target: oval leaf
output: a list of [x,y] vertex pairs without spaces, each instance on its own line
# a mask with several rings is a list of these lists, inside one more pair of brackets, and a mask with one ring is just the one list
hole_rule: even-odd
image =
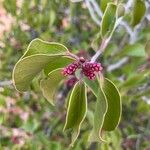
[[35,76],[43,70],[49,63],[54,61],[55,59],[59,59],[59,57],[57,56],[51,56],[43,55],[39,54],[41,55],[36,54],[38,55],[29,56],[24,58],[19,61],[18,62],[15,66],[13,72],[12,79],[13,77],[13,83],[15,87],[18,91],[24,91],[28,90],[29,87],[31,82]]
[[119,122],[121,114],[122,109],[121,106],[121,100],[119,92],[117,88],[114,84],[113,82],[106,78],[104,78],[103,85],[104,86],[102,86],[96,83],[100,83],[97,81],[92,81],[90,80],[88,81],[84,79],[84,81],[87,85],[92,91],[93,93],[97,98],[98,100],[98,96],[99,94],[103,94],[106,95],[102,97],[105,97],[108,105],[108,107],[106,115],[104,121],[103,129],[109,131],[114,130],[117,126]]
[[99,83],[97,97],[97,101],[95,107],[94,119],[93,128],[91,133],[89,137],[89,141],[91,142],[98,141],[105,141],[102,138],[102,129],[104,122],[105,117],[108,107],[107,100],[101,85],[100,82],[101,81],[98,81]]
[[108,105],[107,113],[106,113],[103,126],[103,129],[107,131],[111,131],[115,129],[118,125],[120,120],[122,109],[121,101],[121,97],[117,88],[113,82],[106,78],[105,78],[102,88],[106,97]]
[[132,25],[133,27],[140,23],[140,22],[144,16],[146,11],[146,7],[144,1],[140,0],[135,0],[133,11],[132,20]]
[[59,54],[63,55],[67,53],[65,52],[68,52],[68,49],[63,45],[59,43],[54,42],[50,42],[44,41],[40,39],[36,38],[37,39],[32,40],[29,45],[26,52],[25,53],[22,57],[22,58],[33,55],[38,54],[46,54],[50,55],[55,54]]
[[77,82],[74,87],[69,98],[69,102],[67,111],[66,122],[64,128],[64,130],[71,128],[73,129],[72,141],[71,145],[73,146],[73,145],[77,138],[79,134],[81,125],[83,121],[85,118],[87,110],[87,103],[86,88],[84,83],[78,82]]
[[[34,77],[39,73],[45,68],[48,68],[48,72],[49,70],[51,71],[60,67],[59,65],[57,66],[56,64],[54,67],[54,62],[60,58],[65,55],[68,50],[66,47],[61,44],[52,42],[46,42],[42,40],[38,39],[34,39],[29,45],[27,50],[25,53],[17,63],[14,68],[13,73],[13,82],[16,89],[20,91],[24,91],[28,90],[30,84]],[[66,59],[65,57],[64,59]]]
[[101,34],[102,38],[109,37],[107,36],[111,35],[114,30],[117,17],[116,19],[116,13],[117,7],[116,5],[112,3],[108,3],[107,7],[102,18],[101,27]]
[[48,101],[49,102],[53,105],[54,105],[54,99],[55,93],[57,89],[57,87],[64,78],[64,77],[61,73],[62,69],[58,69],[53,71],[48,75],[48,78],[46,79],[41,80],[40,85],[40,87],[42,91],[43,95]]

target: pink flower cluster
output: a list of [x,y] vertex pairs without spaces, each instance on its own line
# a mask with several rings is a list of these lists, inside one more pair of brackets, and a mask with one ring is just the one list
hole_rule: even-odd
[[77,69],[82,69],[82,73],[87,77],[89,78],[87,79],[94,80],[96,76],[96,74],[94,73],[102,71],[103,67],[102,68],[101,63],[93,62],[95,63],[85,61],[84,58],[79,58],[81,59],[77,62],[75,62],[69,65],[63,69],[62,73],[64,76],[73,75]]
[[75,72],[78,67],[79,69],[79,63],[77,62],[75,62],[71,64],[64,68],[62,74],[65,76],[69,75],[73,75]]
[[102,68],[101,64],[96,62],[92,63],[91,62],[87,62],[82,65],[82,70],[84,74],[84,75],[88,77],[88,79],[93,80],[94,80],[96,76],[95,73],[96,72],[102,71],[103,68]]

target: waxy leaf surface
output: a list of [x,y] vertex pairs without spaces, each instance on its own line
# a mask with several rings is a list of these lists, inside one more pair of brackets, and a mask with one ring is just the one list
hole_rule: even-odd
[[35,76],[39,74],[44,68],[48,66],[49,67],[48,69],[52,71],[53,69],[57,69],[57,66],[54,67],[51,65],[50,64],[57,60],[66,54],[68,51],[66,47],[60,44],[51,42],[46,42],[39,39],[35,39],[30,43],[26,52],[16,64],[13,71],[13,82],[17,90],[21,91],[25,91],[28,90],[29,87],[31,82]]
[[71,95],[69,97],[69,101],[67,111],[66,122],[64,128],[64,130],[71,128],[73,129],[72,140],[71,146],[72,145],[73,145],[77,138],[79,134],[81,125],[83,121],[85,118],[87,110],[87,103],[86,88],[84,83],[78,82],[77,82],[74,87],[72,91],[71,90]]
[[98,81],[98,78],[97,81],[85,80],[85,79],[83,80],[90,89],[92,89],[93,94],[97,97],[96,108],[95,106],[94,123],[94,127],[91,135],[90,136],[90,141],[94,141],[103,140],[101,136],[102,129],[103,130],[107,131],[111,131],[113,130],[117,127],[120,120],[121,112],[122,111],[121,100],[119,92],[117,88],[114,84],[113,82],[106,78],[105,77],[102,81]]
[[[105,116],[108,108],[107,104],[108,106],[107,102],[106,97],[102,88],[101,84],[99,83],[98,91],[97,95],[97,99],[95,107],[94,117],[93,128],[91,133],[89,139],[90,142],[97,141],[104,141],[102,137],[102,129],[104,122]],[[99,80],[98,82],[100,82]]]

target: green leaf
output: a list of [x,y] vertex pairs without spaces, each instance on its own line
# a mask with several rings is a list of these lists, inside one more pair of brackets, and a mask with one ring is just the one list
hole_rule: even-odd
[[125,55],[139,57],[144,57],[145,55],[145,49],[143,45],[139,43],[135,43],[135,44],[125,46],[125,47],[122,52],[121,55],[121,56]]
[[116,5],[112,3],[108,3],[107,7],[102,18],[101,27],[101,34],[102,38],[104,38],[110,36],[114,30],[115,25],[117,17],[116,18],[116,14],[117,6]]
[[64,78],[64,77],[61,73],[62,69],[58,69],[53,71],[48,75],[49,76],[45,79],[41,80],[40,85],[40,87],[43,93],[43,95],[48,101],[49,102],[53,105],[54,105],[54,99],[55,93],[58,87],[57,87]]
[[121,3],[117,5],[117,7],[116,14],[117,18],[124,16],[125,12],[125,9],[123,4]]
[[63,68],[73,62],[74,60],[68,57],[64,56],[65,57],[61,56],[63,57],[59,57],[59,59],[55,59],[54,61],[49,63],[45,68],[44,71],[47,76],[51,71],[52,71],[59,68]]
[[113,2],[113,0],[101,0],[100,2],[100,6],[102,11],[105,12],[105,10],[109,2]]
[[132,19],[132,25],[133,27],[140,23],[140,22],[144,16],[146,12],[146,9],[145,2],[141,0],[135,0],[134,5]]
[[[102,24],[100,28],[100,32],[97,33],[93,41],[92,42],[91,46],[95,51],[99,49],[100,43],[101,43],[103,38],[105,37],[106,38],[105,36],[109,36],[112,35],[115,29],[116,25],[115,25],[118,18],[122,17],[124,15],[125,11],[124,5],[121,3],[117,5],[117,6],[112,3],[110,3],[106,6],[108,7],[105,12],[102,19]],[[102,1],[102,3],[108,3],[107,0],[106,1]]]
[[24,58],[19,61],[18,62],[15,66],[13,72],[13,83],[15,87],[18,91],[24,91],[28,90],[29,87],[31,82],[35,76],[41,72],[49,63],[54,61],[55,59],[59,59],[59,57],[57,56],[50,56],[39,54],[41,55],[36,54],[38,55],[29,56]]
[[[83,82],[87,85],[96,97],[97,97],[98,90],[99,88],[99,84],[98,80],[90,80],[85,76],[82,77]],[[77,70],[75,73],[75,74],[78,80],[80,78],[80,74],[81,70]]]
[[113,82],[106,78],[105,79],[102,87],[106,97],[108,105],[108,107],[104,122],[103,127],[103,129],[107,131],[111,131],[115,129],[117,127],[120,120],[122,110],[121,101],[121,97],[117,88]]
[[[12,14],[10,15],[16,16],[17,7],[17,3],[16,0],[5,0],[4,2],[3,0],[3,5],[8,12]],[[1,0],[1,2],[2,2],[2,1]]]
[[25,53],[22,57],[22,58],[33,55],[38,54],[46,54],[50,55],[54,54],[52,55],[58,54],[65,55],[68,50],[65,46],[59,43],[54,42],[50,42],[44,41],[40,39],[36,38],[37,39],[32,40],[29,45],[26,52]]
[[[120,120],[121,112],[122,108],[121,107],[121,100],[119,92],[117,88],[114,84],[113,82],[106,78],[104,80],[98,81],[99,85],[96,84],[98,83],[91,83],[84,80],[84,82],[92,89],[92,93],[94,90],[94,94],[96,94],[97,99],[95,111],[94,118],[94,127],[92,132],[90,136],[90,141],[96,141],[103,140],[101,136],[102,129],[103,130],[107,131],[111,131],[113,130],[117,127]],[[95,84],[95,86],[92,85]],[[94,88],[96,87],[97,85],[97,88]],[[97,89],[97,92],[96,90]]]
[[78,82],[77,82],[74,87],[71,93],[70,97],[67,111],[66,122],[64,128],[64,130],[71,128],[73,129],[72,141],[71,145],[73,146],[73,145],[77,138],[79,134],[81,125],[86,115],[87,109],[87,103],[86,88],[84,83]]
[[100,82],[101,81],[97,81],[99,82],[98,92],[97,95],[97,99],[94,116],[94,122],[92,131],[89,137],[89,141],[91,142],[96,141],[105,141],[102,138],[102,129],[104,122],[105,116],[108,108],[107,104],[108,106],[107,102],[106,97],[103,90],[101,85]]
[[84,82],[90,89],[96,97],[97,97],[97,95],[99,90],[98,86],[99,88],[99,85],[98,80],[90,80],[86,77],[85,76],[82,78]]
[[101,42],[102,42],[101,34],[102,33],[98,32],[93,40],[91,44],[91,46],[96,52],[98,50]]
[[64,46],[60,44],[56,43],[51,43],[43,41],[39,39],[34,39],[29,45],[27,50],[20,60],[17,62],[14,68],[13,73],[13,82],[16,89],[20,91],[24,91],[28,90],[30,84],[34,77],[44,69],[48,67],[48,70],[52,71],[52,70],[57,68],[57,66],[54,66],[54,62],[57,60],[58,60],[68,52],[67,48]]

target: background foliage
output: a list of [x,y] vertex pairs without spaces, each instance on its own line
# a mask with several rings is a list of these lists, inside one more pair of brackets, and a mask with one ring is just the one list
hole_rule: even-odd
[[[65,84],[61,86],[57,95],[57,103],[56,107],[52,107],[43,97],[38,85],[38,79],[34,80],[31,87],[32,90],[24,93],[17,92],[12,85],[11,76],[14,65],[23,54],[31,40],[38,37],[44,40],[59,42],[67,46],[73,52],[88,58],[94,54],[95,52],[91,44],[99,31],[100,16],[96,15],[94,20],[91,6],[88,0],[84,2],[75,3],[63,0],[55,0],[51,1],[47,0],[4,0],[0,5],[0,149],[53,149],[51,150],[67,149],[70,142],[70,132],[64,133],[62,132],[65,121],[66,112],[64,99],[70,88]],[[93,114],[90,110],[94,110],[94,105],[95,97],[88,92],[89,110],[84,124],[81,129],[81,134],[76,143],[74,149],[78,150],[83,149],[134,149],[139,150],[146,149],[150,149],[150,98],[150,82],[149,78],[150,58],[150,17],[148,12],[150,5],[148,1],[144,1],[145,5],[141,4],[141,0],[137,0],[135,4],[124,1],[126,10],[124,19],[117,28],[109,44],[100,59],[101,63],[103,64],[105,76],[117,84],[121,93],[123,105],[123,112],[119,128],[107,135],[109,140],[107,144],[102,143],[89,145],[86,140],[91,129]],[[103,12],[106,7],[106,0],[98,1],[95,1]]]

